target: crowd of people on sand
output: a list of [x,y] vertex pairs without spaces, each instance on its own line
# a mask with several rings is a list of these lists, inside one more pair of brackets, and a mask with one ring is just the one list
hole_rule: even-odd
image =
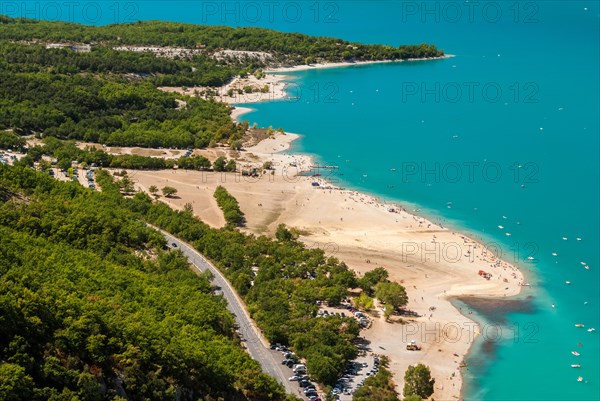
[[[346,195],[343,202],[353,202],[371,205],[377,208],[384,208],[395,213],[394,220],[399,223],[398,217],[403,219],[412,218],[415,224],[410,224],[409,229],[413,227],[434,230],[445,230],[444,226],[440,223],[433,223],[422,217],[413,214],[403,213],[407,211],[402,205],[388,204],[384,203],[374,196],[364,194],[356,191],[348,190],[330,184],[327,179],[320,176],[307,176],[306,179],[319,184],[313,187],[320,190],[337,191],[341,194]],[[452,231],[452,236],[458,236],[462,241],[462,249],[464,248],[465,255],[469,258],[471,263],[480,260],[488,264],[488,266],[498,272],[497,279],[507,282],[511,280],[517,279],[517,268],[494,255],[492,250],[488,250],[484,245],[464,235]],[[286,160],[286,165],[296,168],[298,173],[306,172],[311,170],[312,161],[309,157],[290,154],[285,154]],[[435,234],[432,234],[431,242],[435,243],[439,240]],[[355,210],[349,205],[346,210]],[[508,272],[508,275],[504,275],[499,271]],[[343,222],[343,217],[339,219]]]

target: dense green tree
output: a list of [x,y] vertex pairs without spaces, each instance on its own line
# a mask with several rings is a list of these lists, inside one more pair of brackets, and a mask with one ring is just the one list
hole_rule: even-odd
[[170,186],[166,186],[161,189],[163,196],[168,197],[172,197],[178,192],[176,188]]
[[28,376],[25,370],[22,366],[10,363],[4,363],[0,363],[0,399],[8,401],[22,401],[29,400],[33,393],[34,384],[32,378]]
[[364,292],[354,299],[354,303],[357,309],[367,311],[372,309],[374,304],[372,298]]
[[315,354],[308,362],[307,367],[312,377],[323,383],[333,383],[337,380],[338,376],[338,369],[335,363],[332,358],[324,355]]
[[12,132],[8,131],[0,131],[0,149],[14,150],[18,151],[22,151],[26,145],[26,141],[22,138]]
[[226,163],[225,167],[225,171],[230,172],[235,172],[236,170],[236,164],[235,160],[231,159]]
[[242,149],[243,142],[240,140],[235,140],[231,142],[231,149],[234,150],[238,151]]
[[421,363],[415,366],[409,366],[405,374],[405,383],[403,391],[404,396],[416,395],[425,400],[433,394],[434,390],[435,379],[432,378],[429,368]]
[[407,294],[405,288],[401,285],[395,282],[379,282],[375,287],[375,297],[387,304],[391,305],[393,308],[397,308],[405,306],[407,304],[408,300]]
[[223,186],[218,186],[214,193],[214,197],[216,200],[218,205],[222,210],[226,221],[228,225],[235,226],[239,227],[245,225],[245,219],[244,214],[241,210],[237,201]]
[[279,224],[276,231],[275,235],[277,240],[282,241],[290,241],[295,240],[295,236],[294,235],[285,225],[286,224]]
[[225,157],[221,157],[223,156],[219,157],[213,162],[213,167],[214,171],[221,172],[227,171],[226,170],[226,161]]
[[379,267],[365,273],[363,277],[359,279],[358,284],[361,289],[371,295],[373,294],[374,288],[378,283],[387,281],[389,273],[383,267]]

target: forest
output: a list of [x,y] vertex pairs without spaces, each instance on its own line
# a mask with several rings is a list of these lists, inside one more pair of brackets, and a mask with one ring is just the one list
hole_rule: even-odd
[[113,76],[100,77],[88,75],[71,75],[47,73],[14,73],[0,69],[0,128],[11,129],[20,134],[37,134],[65,139],[74,139],[111,145],[128,146],[182,148],[192,147],[203,148],[214,142],[240,139],[244,132],[244,128],[230,119],[228,105],[196,98],[187,98],[185,107],[177,108],[176,96],[156,89],[150,82],[133,83]]
[[73,183],[63,183],[27,167],[0,166],[0,228],[1,234],[0,289],[0,387],[8,399],[25,399],[14,394],[24,394],[33,399],[70,399],[76,395],[85,399],[108,400],[126,396],[130,399],[173,399],[175,393],[185,395],[183,400],[222,396],[226,400],[284,400],[285,396],[282,388],[271,378],[259,373],[258,365],[241,350],[232,333],[233,321],[221,298],[213,296],[208,277],[193,275],[181,253],[166,250],[163,237],[146,226],[145,221],[154,224],[186,240],[215,263],[244,299],[252,316],[270,341],[290,345],[299,356],[305,359],[312,377],[319,382],[332,385],[357,353],[354,343],[359,334],[359,323],[352,317],[317,318],[317,299],[338,305],[349,289],[361,285],[371,291],[380,283],[372,278],[361,282],[345,264],[317,249],[306,249],[285,226],[279,227],[277,239],[244,234],[232,227],[213,229],[195,218],[190,211],[175,211],[143,193],[123,198],[118,184],[106,170],[97,170],[96,179],[103,191],[95,192]]
[[0,400],[173,400],[177,397],[182,400],[286,400],[286,395],[282,387],[264,373],[240,346],[234,335],[233,317],[226,309],[224,299],[214,294],[207,275],[196,275],[189,269],[187,261],[179,252],[166,250],[164,237],[144,224],[140,217],[151,204],[146,200],[127,201],[111,192],[94,192],[70,183],[61,183],[44,174],[25,168],[0,165]]
[[308,57],[310,62],[354,60],[390,60],[441,56],[445,53],[433,45],[421,44],[394,46],[375,44],[363,44],[330,37],[318,37],[297,33],[285,33],[263,28],[196,25],[171,22],[149,21],[101,26],[90,26],[64,22],[0,17],[0,39],[16,41],[36,39],[51,42],[95,43],[114,45],[170,46],[191,49],[200,48],[205,49],[207,53],[214,50],[225,49],[270,52],[278,62],[289,64],[305,64]]

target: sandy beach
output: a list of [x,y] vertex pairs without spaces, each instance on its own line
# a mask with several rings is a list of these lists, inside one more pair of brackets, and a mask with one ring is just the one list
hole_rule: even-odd
[[[517,268],[496,258],[492,252],[468,237],[405,211],[398,205],[383,204],[372,196],[339,188],[326,180],[326,172],[319,177],[299,176],[298,172],[309,170],[313,162],[308,156],[285,153],[297,135],[277,133],[272,137],[242,151],[238,156],[239,168],[260,167],[267,159],[273,162],[275,170],[256,178],[242,176],[238,173],[219,173],[175,170],[169,171],[129,171],[139,190],[146,190],[151,185],[176,187],[179,198],[162,200],[179,209],[190,202],[197,216],[213,227],[221,227],[226,223],[212,196],[216,186],[223,185],[238,201],[247,218],[246,232],[272,235],[280,222],[301,232],[300,238],[308,247],[318,247],[343,261],[360,275],[381,265],[390,272],[390,279],[404,284],[409,296],[408,308],[420,316],[401,319],[394,317],[395,323],[386,322],[379,308],[372,311],[373,325],[362,334],[371,342],[373,352],[389,356],[398,389],[402,389],[404,372],[410,364],[423,363],[429,365],[436,380],[434,399],[459,399],[462,382],[460,368],[464,356],[477,335],[486,335],[486,328],[478,326],[467,317],[469,312],[457,310],[449,301],[450,297],[464,296],[501,297],[519,295],[524,278]],[[407,351],[405,346],[412,339],[424,347],[421,351]],[[479,270],[491,273],[490,280],[480,276]],[[213,150],[195,150],[199,154]],[[222,150],[226,155],[232,151]]]
[[426,58],[420,59],[392,60],[357,61],[345,62],[314,63],[309,65],[299,65],[287,67],[268,68],[265,72],[270,73],[280,73],[300,71],[328,68],[334,68],[358,66],[385,63],[395,63],[419,61],[427,61],[439,59],[443,59],[455,57],[455,55],[447,54],[441,57]]

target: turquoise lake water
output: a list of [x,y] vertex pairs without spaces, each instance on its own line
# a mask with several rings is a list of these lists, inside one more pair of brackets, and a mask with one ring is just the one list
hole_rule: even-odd
[[[501,2],[409,2],[379,1],[295,2],[201,2],[82,2],[70,15],[64,6],[52,15],[49,1],[32,3],[28,16],[17,2],[9,14],[51,19],[58,18],[96,24],[152,19],[215,24],[261,26],[281,30],[340,37],[363,42],[392,44],[431,42],[457,57],[445,60],[372,65],[295,73],[289,92],[293,99],[258,104],[243,119],[303,134],[293,150],[314,155],[322,163],[339,165],[337,183],[419,208],[426,215],[474,235],[500,250],[504,258],[519,265],[532,285],[522,296],[533,296],[527,309],[478,315],[480,321],[500,324],[502,335],[491,351],[480,336],[467,360],[470,367],[466,373],[465,398],[469,400],[600,400],[600,283],[599,92],[599,2],[533,1]],[[581,369],[571,369],[573,363],[581,364]]]

